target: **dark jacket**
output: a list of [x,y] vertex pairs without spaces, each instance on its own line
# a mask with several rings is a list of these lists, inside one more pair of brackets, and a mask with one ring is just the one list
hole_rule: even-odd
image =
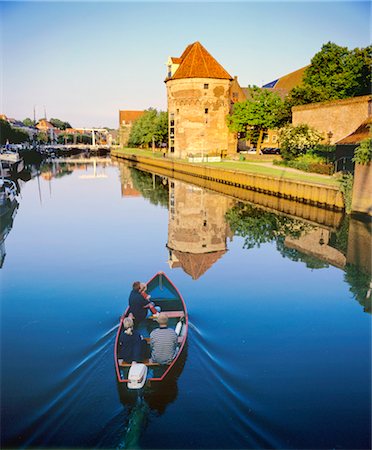
[[130,363],[135,360],[136,362],[141,361],[143,357],[142,352],[142,340],[140,335],[138,331],[134,329],[132,335],[128,335],[123,330],[120,336],[118,352],[118,357],[128,363]]
[[130,294],[129,299],[129,304],[130,310],[129,310],[133,315],[135,319],[135,324],[138,325],[138,323],[145,319],[147,315],[148,309],[144,308],[149,302],[137,291],[133,289]]

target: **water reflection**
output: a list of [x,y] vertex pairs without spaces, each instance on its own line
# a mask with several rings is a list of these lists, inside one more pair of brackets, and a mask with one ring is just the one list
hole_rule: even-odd
[[178,380],[184,368],[187,357],[187,344],[170,374],[163,382],[159,383],[147,384],[143,390],[129,390],[125,385],[118,383],[118,389],[120,400],[127,411],[126,422],[123,427],[125,431],[118,448],[140,448],[140,440],[146,429],[147,424],[153,415],[158,417],[165,413],[167,407],[177,399],[178,391]]
[[7,199],[1,206],[0,215],[0,268],[4,267],[3,266],[6,254],[5,243],[6,238],[10,232],[13,226],[13,222],[18,210],[19,204],[16,198],[14,198],[11,200]]
[[[229,197],[177,179],[159,175],[132,167],[120,162],[122,195],[141,195],[149,199],[151,203],[168,207],[169,213],[167,247],[169,251],[168,266],[173,269],[180,268],[195,280],[199,278],[227,252],[227,242],[237,236],[243,237],[243,245],[247,250],[269,243],[274,244],[282,256],[291,260],[304,263],[309,269],[320,269],[332,266],[342,269],[345,274],[345,280],[350,286],[350,291],[366,312],[371,312],[371,221],[342,215],[331,211],[310,210],[310,205],[295,204],[290,207],[287,202],[282,202],[284,212],[238,200],[242,196],[241,189],[229,187]],[[279,201],[275,202],[276,209],[280,206]],[[236,191],[236,199],[232,188]]]

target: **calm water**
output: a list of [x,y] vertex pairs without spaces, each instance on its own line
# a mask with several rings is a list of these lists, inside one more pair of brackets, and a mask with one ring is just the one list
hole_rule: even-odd
[[[370,225],[333,216],[319,227],[315,220],[300,220],[297,216],[278,214],[199,187],[128,168],[125,164],[56,165],[34,169],[30,181],[20,183],[19,206],[13,219],[1,224],[8,234],[2,245],[3,264],[1,270],[1,447],[123,448],[127,447],[183,449],[310,448],[369,448],[371,443],[371,385],[370,244]],[[117,387],[113,359],[113,346],[119,317],[126,306],[131,284],[136,278],[146,281],[159,270],[166,272],[184,296],[191,317],[187,352],[177,375],[161,388],[150,387],[143,398],[132,398]]]

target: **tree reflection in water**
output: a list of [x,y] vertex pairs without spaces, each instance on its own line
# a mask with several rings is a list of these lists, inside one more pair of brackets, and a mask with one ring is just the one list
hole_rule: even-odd
[[[265,243],[275,242],[277,250],[284,256],[294,261],[304,262],[309,269],[319,269],[329,267],[330,261],[317,257],[318,253],[314,250],[314,255],[309,251],[303,252],[288,245],[288,238],[300,240],[300,238],[321,228],[294,218],[267,211],[249,204],[244,204],[239,202],[227,212],[226,219],[235,235],[244,237],[244,248],[251,249]],[[370,222],[357,222],[349,216],[345,216],[339,228],[330,232],[329,239],[327,245],[345,257],[345,262],[342,266],[345,280],[349,285],[354,298],[362,305],[365,312],[371,313],[371,265],[370,256],[363,255],[367,246],[367,254],[370,244],[371,234],[370,230],[371,226]],[[348,240],[352,232],[356,244]],[[326,243],[322,239],[318,241],[321,246]],[[358,227],[362,229],[365,233],[358,233]],[[338,264],[332,264],[340,267]]]

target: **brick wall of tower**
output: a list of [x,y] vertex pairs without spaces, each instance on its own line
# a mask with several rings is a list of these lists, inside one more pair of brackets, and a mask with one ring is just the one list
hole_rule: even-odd
[[[231,154],[236,152],[236,138],[234,134],[229,132],[226,123],[226,116],[230,113],[231,101],[231,81],[224,79],[196,78],[186,78],[167,81],[167,93],[170,130],[169,137],[169,155],[184,158],[189,154],[206,154],[218,153]],[[174,152],[170,151],[173,146]],[[172,131],[174,127],[174,138]]]

